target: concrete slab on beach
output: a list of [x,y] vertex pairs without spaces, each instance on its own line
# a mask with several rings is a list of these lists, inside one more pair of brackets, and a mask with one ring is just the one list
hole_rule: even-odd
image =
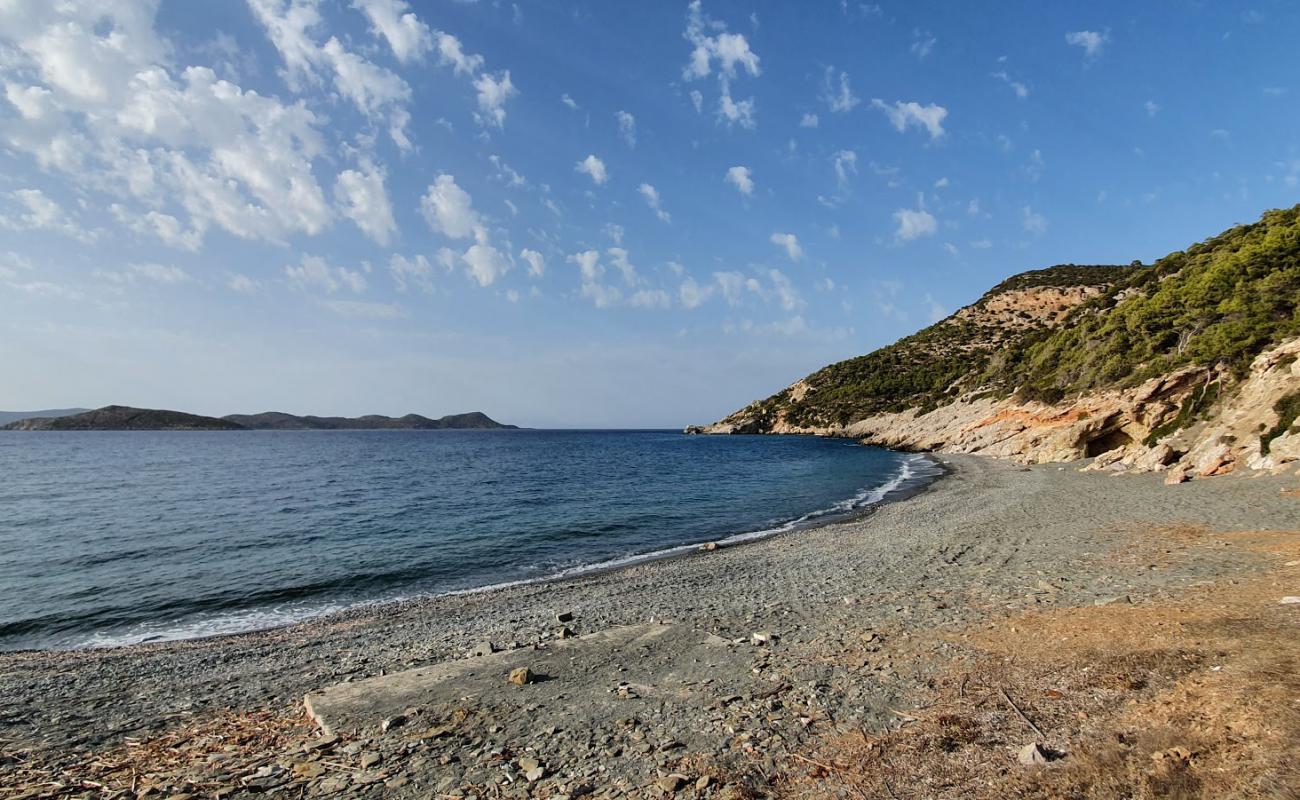
[[[309,715],[327,736],[359,731],[377,731],[384,721],[417,710],[470,706],[506,718],[523,706],[531,707],[530,717],[538,722],[549,715],[572,727],[575,718],[593,720],[619,716],[645,703],[707,706],[743,684],[752,689],[754,676],[749,669],[755,647],[736,643],[684,625],[651,623],[616,627],[570,639],[556,639],[545,644],[450,661],[336,685],[306,695],[303,702]],[[512,669],[529,668],[535,681],[521,687],[507,682]]]

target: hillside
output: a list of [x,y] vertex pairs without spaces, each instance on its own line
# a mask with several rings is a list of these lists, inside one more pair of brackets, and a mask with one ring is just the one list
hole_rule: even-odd
[[33,411],[0,411],[0,427],[23,419],[59,417],[82,413],[91,409],[83,408],[68,408],[66,409],[49,409]]
[[1102,455],[1101,465],[1113,469],[1166,469],[1214,475],[1243,465],[1272,469],[1300,455],[1300,435],[1291,432],[1300,408],[1300,310],[1300,208],[1266,212],[1259,222],[1238,227],[1145,266],[1113,267],[1061,266],[1014,275],[948,318],[879,351],[825,367],[775,395],[751,405],[710,426],[688,430],[710,433],[816,433],[851,436],[904,449],[984,452],[1038,463]]
[[433,430],[444,429],[517,429],[517,426],[499,423],[481,412],[472,412],[445,416],[438,419],[432,419],[416,414],[409,414],[396,418],[379,415],[368,415],[354,418],[342,417],[299,416],[281,412],[266,412],[252,415],[227,415],[223,419],[249,429],[262,430],[319,430],[384,429]]
[[24,419],[5,425],[4,430],[39,431],[95,431],[186,430],[241,430],[241,426],[225,420],[168,410],[143,409],[112,405],[78,414],[59,417]]

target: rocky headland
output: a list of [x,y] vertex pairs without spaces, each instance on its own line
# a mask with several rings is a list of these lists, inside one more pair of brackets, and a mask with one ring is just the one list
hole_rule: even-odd
[[1015,275],[946,319],[879,351],[829,366],[713,424],[686,429],[698,433],[814,434],[851,437],[893,449],[982,454],[1033,464],[1095,458],[1088,468],[1120,472],[1165,471],[1170,482],[1234,471],[1288,469],[1300,456],[1300,311],[1300,209],[1267,212],[1258,223],[1238,227],[1146,266],[1110,267],[1061,266]]

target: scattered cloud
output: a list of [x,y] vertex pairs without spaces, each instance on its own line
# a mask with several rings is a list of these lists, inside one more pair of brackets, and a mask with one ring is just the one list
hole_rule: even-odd
[[732,183],[741,194],[748,196],[753,194],[754,185],[751,172],[749,168],[745,166],[734,166],[728,169],[724,179],[728,183]]
[[421,201],[421,211],[431,230],[453,239],[462,239],[474,236],[482,236],[483,224],[478,214],[473,208],[471,196],[456,183],[454,176],[441,173],[428,188]]
[[303,254],[298,265],[285,265],[284,273],[291,284],[304,291],[314,290],[332,294],[344,289],[357,293],[364,291],[368,285],[361,272],[329,264],[324,257]]
[[897,209],[892,216],[896,223],[895,239],[899,242],[909,242],[917,239],[934,235],[937,231],[937,220],[922,205],[916,209]]
[[1030,95],[1030,91],[1026,84],[1018,80],[1013,79],[1006,70],[1002,70],[992,72],[990,76],[1001,81],[1011,88],[1018,99],[1025,99]]
[[851,150],[841,150],[833,157],[834,169],[838,185],[841,190],[847,189],[851,177],[857,175],[857,153]]
[[1149,117],[1154,117],[1161,110],[1161,106],[1150,100],[1147,100],[1144,104],[1144,108]]
[[393,254],[390,259],[390,272],[399,292],[406,292],[410,289],[417,289],[430,294],[433,290],[432,278],[433,274],[433,266],[424,255],[417,255],[413,258],[408,258],[398,254]]
[[1065,40],[1067,44],[1080,47],[1084,50],[1085,57],[1090,59],[1098,57],[1109,40],[1109,31],[1099,32],[1087,30],[1065,33]]
[[401,307],[394,304],[346,300],[322,300],[319,305],[332,312],[346,318],[377,321],[396,319],[404,317],[405,313]]
[[368,236],[380,245],[388,246],[396,230],[396,225],[384,183],[385,174],[382,168],[367,163],[362,165],[362,170],[345,170],[337,176],[334,191],[336,202],[342,215],[350,219]]
[[629,148],[635,148],[637,141],[637,129],[635,117],[631,113],[621,110],[615,113],[619,131],[620,138],[626,143]]
[[527,266],[527,273],[529,277],[538,278],[542,277],[545,273],[545,261],[541,253],[531,249],[523,249],[520,253],[520,258]]
[[562,103],[572,110],[579,110],[580,106],[568,93],[563,93],[560,98]]
[[593,154],[589,154],[586,158],[578,162],[575,167],[576,171],[588,175],[596,185],[603,185],[608,179],[607,171],[604,162]]
[[1048,223],[1045,217],[1038,213],[1034,212],[1030,206],[1024,206],[1022,209],[1022,226],[1025,231],[1034,235],[1041,235],[1047,232],[1048,227]]
[[923,31],[919,29],[913,29],[913,40],[909,48],[911,53],[921,60],[923,60],[930,55],[937,43],[937,39],[928,31]]
[[819,118],[817,114],[813,113],[804,113],[801,118],[799,125],[802,128],[819,128]]
[[891,105],[879,99],[872,99],[872,106],[883,112],[897,131],[904,132],[910,127],[921,128],[928,132],[931,141],[937,140],[945,134],[943,123],[948,113],[945,107],[934,104],[923,106],[918,103],[897,101]]
[[660,220],[666,223],[671,222],[671,217],[666,211],[661,208],[661,203],[660,196],[657,190],[653,185],[647,183],[643,183],[639,185],[638,191],[646,201],[647,205],[654,211]]
[[850,111],[861,102],[860,98],[854,95],[851,90],[849,77],[845,71],[839,71],[838,89],[835,84],[835,72],[834,67],[828,66],[825,72],[822,98],[832,112],[841,113]]
[[803,251],[795,234],[778,232],[772,234],[770,238],[771,243],[784,250],[788,258],[793,262],[799,262],[803,257]]
[[433,47],[432,31],[411,12],[405,0],[353,0],[353,7],[362,10],[370,22],[372,34],[385,38],[398,61],[405,63],[420,60]]

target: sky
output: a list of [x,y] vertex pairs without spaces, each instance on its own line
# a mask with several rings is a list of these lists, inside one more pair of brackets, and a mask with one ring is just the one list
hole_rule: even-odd
[[1010,274],[1054,264],[1147,262],[1277,207],[1294,205],[1300,192],[1300,4],[1285,2],[1048,3],[646,2],[455,0],[0,0],[0,408],[19,410],[114,403],[203,413],[442,414],[481,410],[500,420],[535,427],[672,427],[712,421],[830,362],[873,350],[949,314]]

